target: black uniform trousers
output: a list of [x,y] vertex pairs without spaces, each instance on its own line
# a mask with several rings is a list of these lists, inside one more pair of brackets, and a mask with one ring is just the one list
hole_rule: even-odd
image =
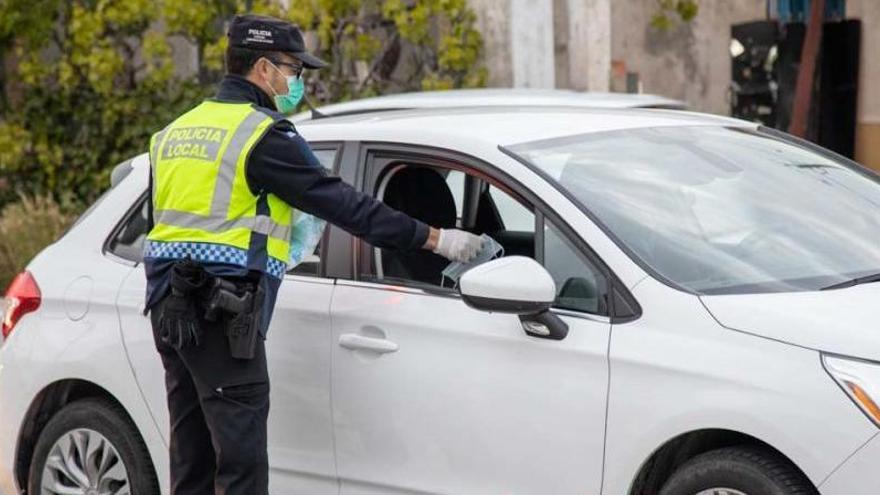
[[163,342],[158,337],[157,324],[166,296],[150,311],[154,340],[164,367],[170,425],[170,461],[171,495],[262,495],[268,493],[267,420],[269,409],[269,385],[264,340],[258,339],[254,358],[249,360],[234,359],[230,355],[223,322],[200,320],[203,330],[200,345],[178,349]]

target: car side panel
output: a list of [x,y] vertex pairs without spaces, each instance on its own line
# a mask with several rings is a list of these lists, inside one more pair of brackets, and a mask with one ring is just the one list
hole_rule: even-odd
[[880,432],[848,459],[825,480],[819,486],[819,490],[822,495],[875,495],[880,487],[880,472],[877,468],[877,464],[880,459]]
[[[75,379],[90,382],[102,388],[125,408],[155,459],[166,448],[140,394],[123,347],[116,307],[119,286],[132,269],[131,265],[111,260],[103,254],[103,243],[109,232],[119,221],[145,186],[147,178],[146,155],[133,159],[136,168],[100,202],[90,215],[86,216],[58,241],[44,249],[28,266],[41,290],[42,300],[39,310],[23,317],[9,338],[0,348],[0,493],[15,493],[12,471],[21,427],[26,420],[26,414],[36,396],[48,386],[61,380]],[[166,465],[158,462],[155,467],[160,477],[167,476]]]
[[746,434],[765,442],[786,455],[816,484],[820,483],[832,470],[876,433],[876,427],[855,407],[823,369],[817,351],[799,347],[723,328],[709,315],[696,296],[680,292],[647,278],[632,291],[643,307],[643,317],[631,323],[613,326],[610,352],[611,380],[607,428],[604,494],[627,494],[642,464],[667,441],[682,434],[703,429],[726,429]]
[[[70,319],[63,293],[57,297],[58,292],[43,286],[43,304],[38,312],[24,317],[0,352],[0,463],[0,491],[12,493],[10,481],[21,427],[25,423],[28,410],[35,397],[48,386],[59,381],[75,379],[92,383],[103,389],[125,408],[155,458],[164,446],[150,414],[146,409],[128,362],[120,337],[115,305],[116,288],[130,268],[106,261],[89,265],[102,275],[95,278],[86,315],[77,321]],[[60,279],[65,278],[62,272],[44,257],[32,265],[31,269],[38,281],[47,279],[51,270]],[[161,476],[165,465],[155,465]]]

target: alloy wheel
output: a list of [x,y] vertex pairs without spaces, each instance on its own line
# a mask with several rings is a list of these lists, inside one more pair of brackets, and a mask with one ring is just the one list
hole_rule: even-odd
[[42,495],[130,495],[130,483],[127,470],[118,451],[106,437],[91,429],[76,429],[63,434],[52,446],[43,468],[41,488]]

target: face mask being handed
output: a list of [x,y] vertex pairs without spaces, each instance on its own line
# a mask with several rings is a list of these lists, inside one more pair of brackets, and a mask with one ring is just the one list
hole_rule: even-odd
[[292,227],[291,233],[288,268],[292,268],[305,261],[307,257],[313,254],[322,237],[326,225],[325,221],[312,215],[297,211]]
[[283,95],[276,94],[270,83],[270,89],[275,93],[274,98],[275,104],[279,112],[285,115],[289,115],[293,113],[303,96],[304,92],[304,83],[301,77],[293,76],[285,76],[273,63],[268,62],[286,78],[288,89],[288,93]]
[[442,272],[441,287],[445,286],[445,280],[448,279],[453,282],[453,288],[457,286],[459,278],[469,269],[491,260],[495,258],[504,256],[504,249],[502,245],[486,234],[479,236],[483,239],[482,248],[473,259],[467,262],[451,262]]

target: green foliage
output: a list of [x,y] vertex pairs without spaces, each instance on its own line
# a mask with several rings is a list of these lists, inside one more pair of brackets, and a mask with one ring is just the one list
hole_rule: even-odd
[[[145,150],[151,134],[213,92],[215,83],[222,77],[227,23],[235,13],[248,11],[287,18],[301,25],[317,42],[317,54],[333,64],[324,71],[307,72],[309,88],[318,101],[325,102],[408,90],[484,86],[487,72],[480,66],[482,39],[473,26],[476,18],[463,0],[438,0],[426,3],[409,0],[294,0],[288,10],[277,0],[6,0],[0,3],[0,56],[13,60],[14,73],[0,74],[0,135],[0,205],[16,198],[16,191],[43,194],[70,194],[79,202],[92,201],[107,183],[112,166]],[[194,53],[196,73],[189,74],[175,66],[175,60],[190,60]]]
[[321,72],[307,74],[307,81],[320,102],[330,102],[404,91],[486,86],[487,70],[480,64],[484,41],[474,26],[477,18],[464,0],[436,0],[429,2],[406,0],[365,1],[349,0],[306,0],[297,3],[287,14],[288,19],[314,33],[317,39],[317,54],[332,65]]
[[699,6],[696,0],[657,0],[658,4],[657,10],[652,17],[650,23],[652,27],[662,31],[668,31],[674,26],[676,17],[683,22],[690,22],[695,18],[699,10]]
[[[0,42],[4,43],[3,52],[17,61],[16,75],[7,79],[7,92],[19,94],[9,99],[0,120],[0,173],[6,179],[6,187],[0,191],[0,205],[13,198],[17,190],[39,193],[69,193],[79,201],[91,201],[106,185],[109,172],[113,165],[143,150],[150,134],[208,93],[209,88],[195,79],[176,79],[168,37],[172,33],[201,42],[201,26],[195,25],[173,31],[158,32],[149,29],[167,21],[161,14],[173,7],[198,11],[202,2],[169,0],[166,5],[146,0],[31,1],[11,0],[0,6]],[[213,15],[232,14],[237,6],[233,4],[215,8]]]
[[18,201],[9,204],[0,211],[0,292],[4,291],[14,276],[24,268],[29,260],[45,246],[57,239],[77,217],[77,206],[67,197],[58,202],[51,196],[21,197]]

